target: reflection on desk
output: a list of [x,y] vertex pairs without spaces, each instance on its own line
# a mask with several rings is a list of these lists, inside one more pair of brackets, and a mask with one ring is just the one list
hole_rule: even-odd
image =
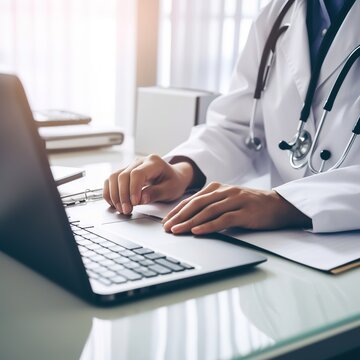
[[277,276],[267,276],[265,281],[257,281],[197,298],[189,299],[179,303],[117,319],[108,319],[94,318],[91,331],[80,359],[91,359],[95,353],[107,354],[103,358],[146,359],[227,359],[267,351],[279,342],[290,342],[291,338],[307,335],[305,329],[316,329],[332,323],[352,313],[357,315],[359,308],[359,290],[352,286],[353,277],[345,276],[340,281],[321,273],[306,269],[312,280],[303,274],[304,269],[293,266],[294,273],[290,274],[283,267],[280,261],[274,260],[271,265]]

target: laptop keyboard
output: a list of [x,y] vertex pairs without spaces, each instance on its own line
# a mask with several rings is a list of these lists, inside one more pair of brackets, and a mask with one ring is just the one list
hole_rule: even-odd
[[113,284],[121,284],[146,278],[150,278],[193,269],[195,268],[188,264],[141,246],[128,240],[119,238],[116,243],[94,233],[89,229],[80,227],[75,223],[70,223],[71,227],[84,264],[89,277],[96,280],[105,285],[109,286]]

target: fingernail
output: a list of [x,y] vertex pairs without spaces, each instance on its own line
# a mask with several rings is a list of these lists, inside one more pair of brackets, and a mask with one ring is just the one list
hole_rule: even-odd
[[131,206],[127,203],[123,203],[125,204],[122,204],[122,207],[124,214],[130,214],[132,209],[131,210]]
[[166,218],[165,216],[161,221],[162,224],[165,224],[168,220],[167,216]]
[[183,227],[181,227],[183,226],[179,224],[177,225],[173,225],[175,226],[171,227],[171,232],[174,233],[178,233],[182,232]]
[[142,198],[142,203],[144,204],[148,204],[150,201],[150,196],[148,194],[144,194]]
[[191,231],[193,234],[201,234],[202,232],[202,227],[200,226],[199,226],[192,228]]
[[122,209],[121,205],[122,204],[119,203],[115,204],[115,208],[121,213],[123,212]]
[[163,226],[166,231],[170,231],[172,226],[171,222],[167,221],[163,224]]

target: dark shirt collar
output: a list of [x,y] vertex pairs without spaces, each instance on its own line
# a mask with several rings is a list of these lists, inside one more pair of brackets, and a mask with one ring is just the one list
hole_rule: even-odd
[[323,37],[331,24],[331,21],[337,16],[340,11],[346,0],[307,0],[307,16],[306,21],[308,33],[310,52],[311,67],[313,68]]

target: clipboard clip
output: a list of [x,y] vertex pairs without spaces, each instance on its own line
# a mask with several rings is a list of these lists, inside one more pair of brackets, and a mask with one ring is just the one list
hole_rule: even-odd
[[80,205],[84,205],[89,202],[99,200],[103,198],[103,193],[102,195],[103,189],[101,188],[97,189],[86,189],[85,191],[68,195],[65,195],[61,196],[61,198],[62,202],[65,207],[72,206]]

